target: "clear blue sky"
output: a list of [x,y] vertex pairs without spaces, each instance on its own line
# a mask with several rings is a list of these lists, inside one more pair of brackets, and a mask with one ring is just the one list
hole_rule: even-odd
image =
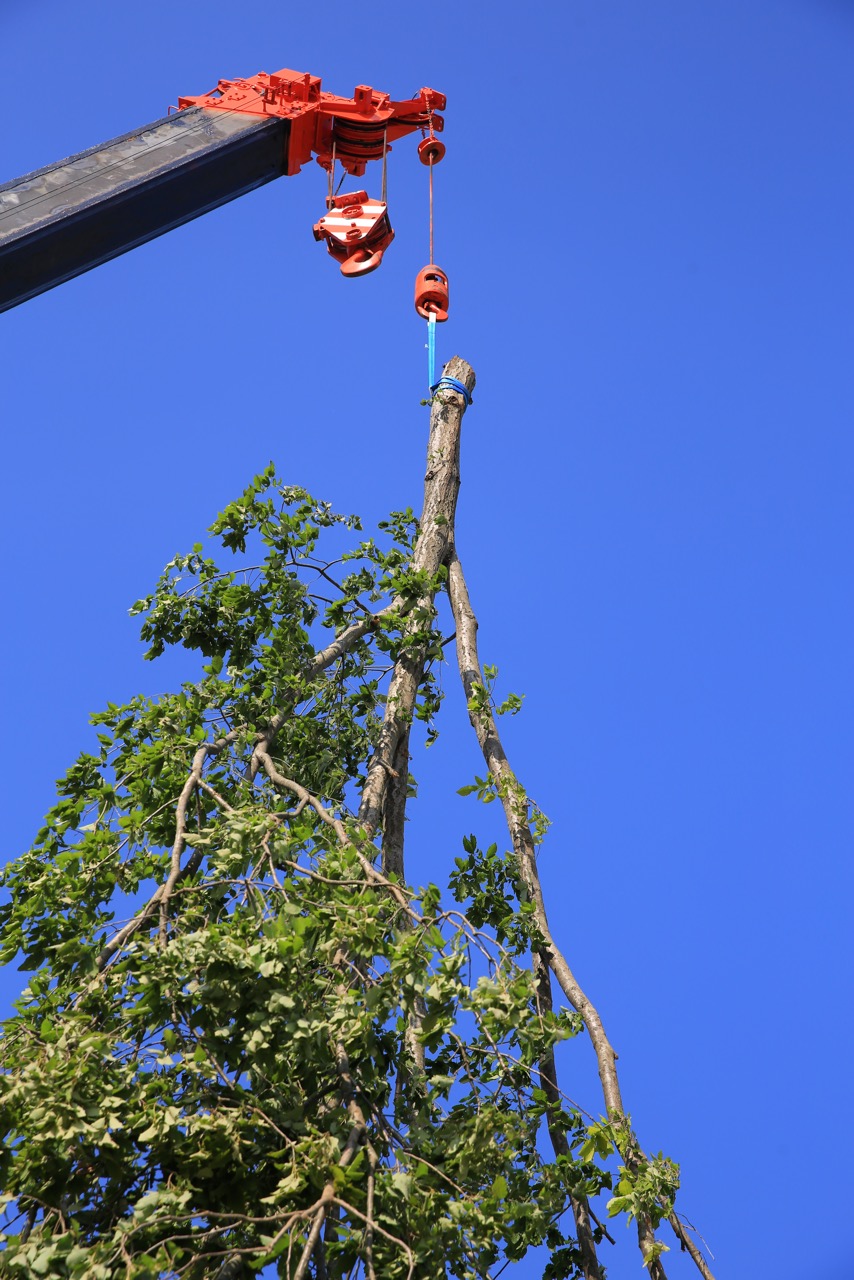
[[[506,732],[515,767],[555,824],[541,862],[555,924],[619,1051],[626,1098],[643,1142],[683,1163],[682,1207],[711,1243],[720,1280],[846,1280],[853,1275],[851,1141],[851,585],[854,9],[848,0],[580,0],[534,5],[437,0],[432,6],[161,4],[5,0],[0,9],[0,182],[161,116],[178,95],[207,91],[218,78],[289,66],[318,74],[337,93],[363,81],[403,98],[427,83],[447,93],[447,158],[437,171],[437,257],[452,279],[452,320],[439,332],[440,355],[465,355],[480,379],[465,429],[459,544],[481,620],[482,655],[527,702]],[[181,662],[145,665],[127,607],[271,456],[290,480],[370,519],[419,500],[426,426],[424,332],[411,304],[413,276],[426,261],[426,176],[409,141],[390,157],[390,204],[397,237],[377,275],[346,283],[310,232],[323,207],[324,177],[313,165],[0,318],[5,455],[3,518],[6,540],[2,765],[6,853],[22,848],[51,801],[53,780],[90,740],[85,717],[103,704],[176,684]],[[413,878],[443,880],[461,836],[491,816],[453,794],[479,767],[449,667],[444,734],[429,756],[411,830]],[[566,1089],[597,1110],[589,1044],[576,1043],[564,1064]],[[610,1265],[611,1280],[640,1276],[639,1255],[628,1247]],[[693,1267],[671,1253],[671,1276],[690,1277]],[[22,983],[14,971],[3,976],[5,999]],[[513,1273],[526,1280],[540,1273],[529,1260]]]

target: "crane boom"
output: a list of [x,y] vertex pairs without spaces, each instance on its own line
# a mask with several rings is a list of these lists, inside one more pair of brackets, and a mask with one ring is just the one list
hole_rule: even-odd
[[286,70],[268,76],[265,72],[249,80],[223,81],[209,94],[179,100],[179,110],[153,123],[0,186],[0,311],[6,310],[280,176],[296,173],[313,155],[329,171],[337,161],[350,173],[363,174],[366,162],[384,156],[390,141],[416,129],[441,129],[442,121],[432,108],[445,106],[443,95],[423,89],[418,98],[399,103],[367,86],[358,86],[352,100],[321,92],[319,78]]
[[0,187],[0,311],[6,310],[285,173],[289,121],[225,114],[191,107]]

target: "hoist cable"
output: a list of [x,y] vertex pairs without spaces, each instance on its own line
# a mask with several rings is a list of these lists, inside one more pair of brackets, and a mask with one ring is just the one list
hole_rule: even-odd
[[334,188],[334,173],[336,158],[336,141],[333,136],[331,164],[328,173],[328,184],[327,207],[331,208],[334,195],[333,186]]
[[[431,397],[438,386],[447,385],[443,378],[436,384],[436,334],[437,318],[435,310],[431,310],[427,318],[428,332],[428,385]],[[434,159],[434,147],[430,146],[428,153],[429,231],[429,262],[431,269],[434,265],[434,179],[433,175]],[[429,137],[432,143],[433,131],[432,111],[428,104]]]
[[381,198],[382,203],[387,204],[387,139],[388,131],[386,126],[384,131],[383,142],[382,167]]
[[429,166],[429,260],[430,264],[434,264],[434,195],[433,172],[433,160],[431,154]]

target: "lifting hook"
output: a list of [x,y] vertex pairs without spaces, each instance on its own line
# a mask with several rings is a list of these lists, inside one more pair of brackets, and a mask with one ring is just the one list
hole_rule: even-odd
[[328,213],[313,226],[314,239],[326,241],[328,251],[340,264],[341,273],[349,279],[369,274],[380,265],[385,250],[395,237],[388,216],[387,204],[383,201],[370,200],[366,191],[361,190],[348,194],[332,197],[327,200]]

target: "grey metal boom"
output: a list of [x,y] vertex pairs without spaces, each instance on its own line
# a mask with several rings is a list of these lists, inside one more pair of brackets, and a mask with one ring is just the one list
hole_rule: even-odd
[[191,107],[0,186],[0,312],[8,309],[286,173],[290,121]]

